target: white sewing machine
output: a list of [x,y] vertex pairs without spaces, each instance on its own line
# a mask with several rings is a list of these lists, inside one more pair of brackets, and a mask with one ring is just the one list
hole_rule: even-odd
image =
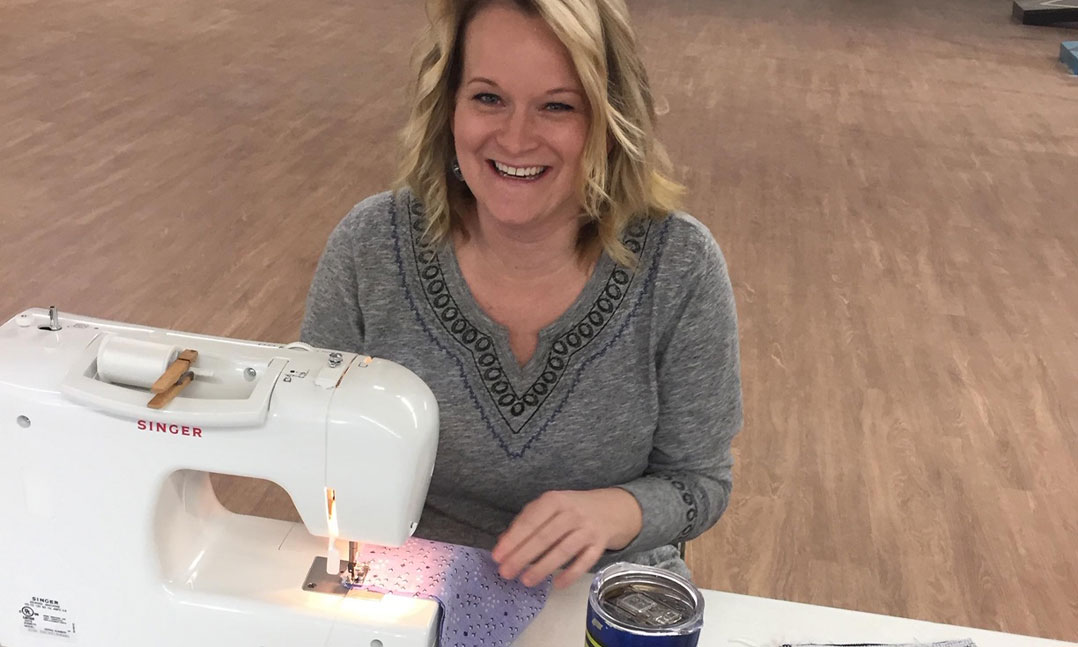
[[[31,309],[0,325],[0,647],[47,647],[68,643],[90,647],[151,646],[256,647],[426,647],[436,643],[438,610],[434,601],[351,590],[341,585],[339,559],[354,542],[401,545],[417,526],[432,472],[437,443],[438,413],[434,396],[418,377],[397,364],[354,354],[200,336]],[[299,524],[234,514],[221,507],[211,487],[208,471],[275,481],[289,493],[304,523]],[[162,408],[149,409],[151,376],[163,367],[174,370]],[[184,365],[174,351],[162,360],[157,351],[166,348],[197,351],[197,359]]]

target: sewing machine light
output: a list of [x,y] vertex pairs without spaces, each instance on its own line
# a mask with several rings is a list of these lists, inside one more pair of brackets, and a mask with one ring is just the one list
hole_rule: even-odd
[[329,528],[330,534],[334,538],[339,535],[339,526],[337,521],[336,506],[336,494],[334,488],[327,487],[324,488],[326,499],[326,511],[327,523]]
[[326,573],[330,575],[337,575],[340,571],[340,554],[336,547],[336,541],[339,534],[339,527],[336,514],[336,497],[335,488],[325,487],[326,501],[326,506],[327,524],[329,532],[327,551]]
[[325,570],[328,575],[340,575],[342,584],[347,588],[361,584],[367,571],[357,564],[360,548],[360,543],[355,541],[348,541],[349,550],[346,568],[342,568],[340,551],[336,548],[336,542],[339,536],[339,526],[336,502],[336,493],[334,488],[325,487],[326,499],[327,526],[329,530]]

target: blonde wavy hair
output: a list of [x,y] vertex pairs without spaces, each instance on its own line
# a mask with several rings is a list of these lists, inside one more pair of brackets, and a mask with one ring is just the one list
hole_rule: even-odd
[[634,266],[636,257],[620,242],[624,228],[636,215],[658,219],[677,208],[683,188],[667,176],[671,164],[656,137],[656,115],[653,98],[624,0],[427,0],[429,27],[417,49],[416,65],[418,72],[411,115],[401,134],[403,152],[397,187],[409,186],[425,208],[427,237],[433,244],[446,239],[475,200],[465,184],[455,179],[450,170],[455,154],[450,126],[463,67],[462,42],[467,23],[483,8],[502,1],[543,19],[568,50],[590,107],[591,122],[581,161],[581,175],[577,188],[584,215],[577,247],[582,254],[596,238],[609,256],[622,265]]

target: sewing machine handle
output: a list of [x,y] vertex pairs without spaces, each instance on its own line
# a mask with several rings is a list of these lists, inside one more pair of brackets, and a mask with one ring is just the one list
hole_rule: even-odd
[[177,397],[164,409],[147,409],[148,391],[116,385],[98,379],[96,364],[99,338],[86,348],[61,384],[61,392],[68,400],[120,417],[135,420],[151,418],[155,421],[193,426],[226,428],[259,426],[263,424],[268,413],[270,399],[277,380],[288,364],[286,359],[274,358],[258,370],[249,390],[240,397]]

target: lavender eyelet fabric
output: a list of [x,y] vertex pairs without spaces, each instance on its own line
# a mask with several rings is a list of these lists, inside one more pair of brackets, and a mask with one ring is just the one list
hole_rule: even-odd
[[370,591],[435,599],[441,606],[440,647],[506,646],[511,644],[543,608],[552,584],[551,577],[535,587],[526,587],[518,581],[502,579],[489,551],[413,538],[400,547],[364,545],[358,561],[369,563],[370,568],[362,588]]

